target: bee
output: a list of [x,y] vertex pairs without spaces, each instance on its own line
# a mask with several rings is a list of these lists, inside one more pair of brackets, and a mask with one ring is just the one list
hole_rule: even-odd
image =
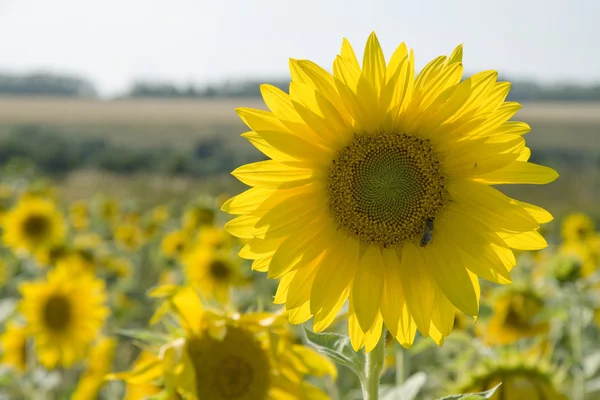
[[425,230],[421,239],[420,240],[420,246],[423,247],[430,243],[431,243],[432,239],[433,229],[433,218],[427,218],[425,222]]

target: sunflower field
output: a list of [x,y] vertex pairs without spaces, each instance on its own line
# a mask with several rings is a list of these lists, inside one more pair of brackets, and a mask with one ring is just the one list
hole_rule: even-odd
[[527,123],[512,120],[521,105],[505,100],[511,87],[490,70],[463,79],[463,46],[415,71],[413,52],[402,43],[387,61],[374,33],[368,38],[361,64],[346,39],[333,65],[333,74],[307,60],[291,60],[289,93],[267,84],[260,87],[268,111],[244,107],[235,110],[250,130],[241,134],[268,159],[239,166],[231,174],[248,187],[237,195],[198,193],[185,205],[177,199],[154,205],[104,192],[67,202],[54,182],[32,175],[22,177],[6,176],[0,185],[0,399],[151,400],[353,400],[491,399],[496,400],[580,400],[600,398],[600,232],[592,216],[572,210],[556,221],[544,208],[507,197],[500,184],[549,184],[559,176],[552,168],[530,162],[532,154],[523,137],[531,129]]

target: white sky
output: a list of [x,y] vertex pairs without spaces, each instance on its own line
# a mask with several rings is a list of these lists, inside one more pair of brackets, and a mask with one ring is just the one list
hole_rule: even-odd
[[436,55],[447,54],[459,43],[465,43],[465,70],[497,69],[511,75],[549,80],[600,81],[600,0],[508,0],[502,1],[470,0],[404,1],[334,0],[167,0],[0,0],[0,70],[12,72],[43,70],[78,73],[91,79],[104,94],[114,94],[125,89],[136,78],[203,83],[231,78],[256,77],[286,77],[288,57],[310,59],[329,69],[345,35],[361,53],[369,33],[375,29],[388,57],[402,40],[415,50],[418,68]]

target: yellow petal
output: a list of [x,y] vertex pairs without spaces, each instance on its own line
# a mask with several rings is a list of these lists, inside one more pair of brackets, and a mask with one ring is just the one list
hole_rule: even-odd
[[375,33],[373,31],[369,37],[365,49],[363,63],[363,70],[366,76],[373,86],[373,87],[378,98],[385,81],[386,67],[384,55],[382,49]]
[[361,259],[357,267],[351,294],[354,303],[354,309],[363,332],[367,332],[372,326],[377,316],[381,302],[382,293],[384,286],[384,273],[381,255],[378,246],[372,246],[367,249],[365,254]]
[[527,162],[516,161],[502,168],[484,175],[477,176],[474,180],[487,184],[495,185],[496,184],[546,184],[558,179],[558,173],[551,168]]
[[231,172],[235,177],[244,183],[250,186],[256,186],[266,188],[290,188],[308,184],[313,178],[315,172],[309,169],[294,168],[272,160],[268,160],[244,165]]

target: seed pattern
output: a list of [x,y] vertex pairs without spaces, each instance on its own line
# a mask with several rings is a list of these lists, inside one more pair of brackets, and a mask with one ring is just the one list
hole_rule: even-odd
[[444,204],[447,194],[439,160],[429,141],[418,136],[392,131],[376,131],[356,134],[350,143],[337,154],[330,167],[328,178],[328,187],[330,211],[339,228],[356,237],[365,244],[376,244],[383,247],[397,246],[407,241],[418,241],[424,233],[427,219],[433,220]]

